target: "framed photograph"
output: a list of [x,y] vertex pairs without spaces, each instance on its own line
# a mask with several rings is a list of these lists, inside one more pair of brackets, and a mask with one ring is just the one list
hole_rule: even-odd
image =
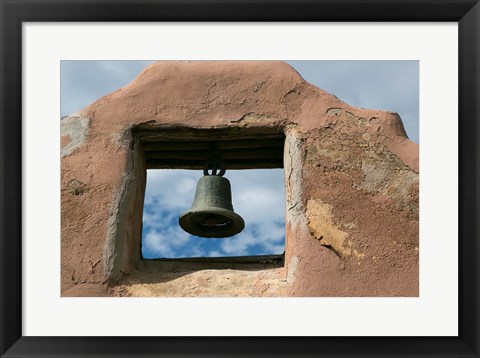
[[475,1],[396,2],[388,1],[331,3],[326,1],[140,2],[2,1],[1,60],[1,297],[1,357],[68,356],[289,356],[479,356],[478,238],[479,44],[480,5]]

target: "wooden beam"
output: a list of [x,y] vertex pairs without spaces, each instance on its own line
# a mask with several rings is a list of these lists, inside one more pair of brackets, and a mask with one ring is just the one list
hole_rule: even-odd
[[253,148],[276,147],[283,151],[284,141],[284,137],[279,138],[254,139],[230,140],[202,141],[165,141],[143,142],[144,151],[154,151],[173,150],[177,151],[200,150],[210,150],[211,148],[224,149],[234,149]]
[[[186,160],[156,159],[147,159],[146,166],[147,164],[147,169],[184,169],[203,170],[205,162],[203,161]],[[262,169],[283,168],[283,158],[277,159],[251,160],[232,160],[226,163],[226,170],[243,169]]]
[[279,138],[285,138],[284,133],[277,131],[273,131],[269,129],[256,128],[255,130],[247,130],[244,128],[235,128],[222,129],[200,130],[181,130],[183,129],[166,131],[152,130],[136,130],[132,131],[133,136],[139,139],[143,142],[160,141],[209,141],[228,140],[241,140],[256,139]]
[[[268,148],[235,149],[224,150],[220,151],[220,158],[226,163],[232,159],[265,159],[276,158],[281,159],[283,156],[283,152],[282,148],[275,147],[271,148],[267,147]],[[207,160],[211,153],[211,150],[179,151],[170,150],[168,151],[148,151],[145,153],[147,159],[166,159],[195,160]]]
[[133,130],[133,135],[142,142],[147,162],[147,169],[188,169],[203,170],[206,160],[210,154],[212,149],[217,149],[228,170],[233,169],[240,169],[283,168],[283,152],[285,137],[283,133],[277,129],[267,128],[243,128],[239,127],[208,129],[176,128],[152,128],[148,126]]

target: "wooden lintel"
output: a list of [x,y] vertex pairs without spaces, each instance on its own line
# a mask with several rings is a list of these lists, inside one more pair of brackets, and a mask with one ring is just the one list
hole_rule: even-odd
[[138,128],[133,131],[134,137],[141,142],[144,150],[148,169],[188,169],[203,170],[206,160],[214,149],[218,150],[220,157],[224,162],[227,170],[234,169],[258,169],[283,168],[283,151],[285,138],[284,134],[277,129],[267,128],[243,128],[233,127],[229,128],[197,129],[185,128],[168,129]]
[[154,151],[173,150],[177,151],[200,150],[209,150],[213,148],[222,149],[232,149],[255,148],[261,148],[270,147],[283,148],[284,142],[284,137],[278,138],[254,139],[230,140],[215,140],[207,141],[201,140],[193,141],[195,140],[187,141],[155,141],[151,142],[149,141],[143,142],[144,151]]
[[[205,165],[204,161],[180,160],[151,159],[147,159],[146,166],[147,164],[147,169],[184,169],[203,170]],[[244,169],[262,169],[283,168],[283,159],[276,159],[274,160],[238,160],[226,162],[225,166],[227,170]]]
[[[241,149],[242,150],[234,149],[224,150],[219,152],[219,155],[222,160],[226,162],[233,159],[256,159],[260,160],[271,159],[281,159],[283,156],[283,150],[279,151],[277,147],[265,148]],[[163,151],[146,151],[146,156],[147,160],[152,159],[169,159],[176,160],[174,159],[187,160],[205,160],[210,156],[211,152],[210,150],[197,150],[185,151],[165,150]]]

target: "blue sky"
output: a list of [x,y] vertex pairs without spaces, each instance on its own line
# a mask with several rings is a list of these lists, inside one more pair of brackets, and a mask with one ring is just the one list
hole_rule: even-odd
[[[201,171],[177,170],[148,170],[147,175],[147,187],[145,195],[144,222],[142,241],[144,258],[163,257],[228,256],[270,254],[278,254],[284,251],[284,231],[285,201],[283,171],[279,170],[247,170],[227,171],[226,176],[232,184],[232,198],[234,210],[244,218],[246,226],[243,232],[231,238],[217,239],[196,238],[184,232],[178,225],[178,215],[192,205],[197,180],[203,175]],[[354,106],[398,112],[402,118],[409,138],[415,142],[419,143],[419,61],[285,61],[291,65],[309,82],[335,95],[342,100]],[[61,61],[61,117],[71,114],[87,106],[98,98],[128,84],[152,61]]]
[[280,254],[284,252],[285,230],[285,200],[283,174],[283,169],[245,170],[227,171],[225,177],[230,180],[232,188],[232,201],[235,212],[241,215],[246,223],[246,227],[241,233],[229,238],[216,239],[195,237],[183,231],[178,225],[178,217],[184,210],[188,210],[192,204],[198,179],[203,175],[203,171],[183,170],[149,170],[147,174],[147,185],[144,209],[142,251],[145,258],[163,257],[226,256],[236,256],[270,254]]

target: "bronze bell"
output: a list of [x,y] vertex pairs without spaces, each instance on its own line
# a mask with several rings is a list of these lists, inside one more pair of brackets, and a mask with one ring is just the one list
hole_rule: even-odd
[[218,238],[229,237],[239,233],[245,228],[244,219],[233,211],[231,196],[231,188],[229,180],[218,175],[205,175],[198,181],[194,201],[191,208],[180,215],[179,219],[179,223],[183,230],[193,235],[210,238]]

